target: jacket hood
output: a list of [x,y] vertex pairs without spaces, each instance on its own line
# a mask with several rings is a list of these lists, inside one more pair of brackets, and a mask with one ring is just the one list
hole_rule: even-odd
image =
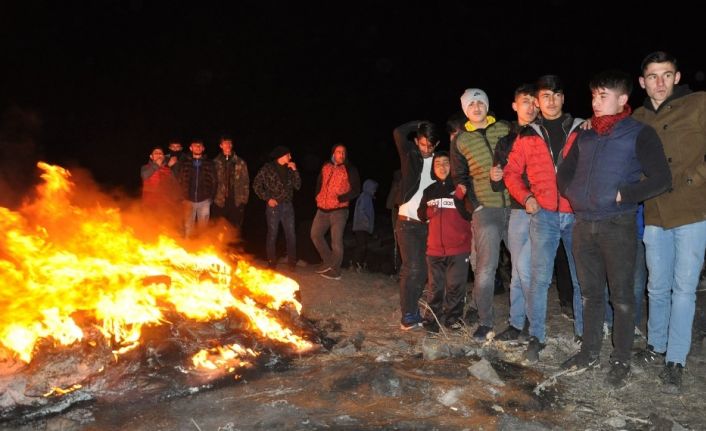
[[432,162],[432,166],[430,171],[430,175],[433,181],[443,181],[450,180],[451,174],[447,176],[446,180],[442,180],[435,174],[433,166],[434,166],[434,161],[439,157],[446,157],[450,159],[450,154],[446,151],[438,151],[433,154]]
[[366,179],[368,180],[365,180],[362,187],[363,193],[370,194],[368,195],[374,196],[376,192],[378,187],[378,183],[375,181],[371,179]]

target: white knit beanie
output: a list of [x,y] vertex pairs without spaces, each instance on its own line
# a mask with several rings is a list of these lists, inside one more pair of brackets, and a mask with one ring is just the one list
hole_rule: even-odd
[[488,97],[484,91],[480,89],[476,88],[471,88],[465,90],[461,97],[461,106],[464,113],[466,113],[466,110],[472,101],[480,101],[484,103],[488,111],[489,109],[489,101]]

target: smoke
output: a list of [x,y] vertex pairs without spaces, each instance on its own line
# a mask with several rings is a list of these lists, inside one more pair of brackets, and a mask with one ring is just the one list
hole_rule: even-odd
[[36,112],[14,106],[7,109],[0,116],[0,206],[16,208],[37,182],[37,173],[36,164],[39,159],[38,148],[36,143],[40,134],[42,126],[42,120]]

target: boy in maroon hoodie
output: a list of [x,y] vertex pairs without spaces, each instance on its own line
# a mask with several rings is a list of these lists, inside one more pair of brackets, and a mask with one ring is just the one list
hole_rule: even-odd
[[460,329],[466,294],[466,287],[471,247],[470,213],[464,208],[464,199],[467,188],[463,185],[454,186],[449,176],[450,170],[450,161],[448,152],[442,151],[434,153],[431,176],[436,181],[424,190],[418,210],[418,216],[421,221],[428,223],[428,228],[426,260],[428,269],[428,282],[423,296],[428,306],[424,312],[423,325],[428,331],[438,332],[439,328],[437,321],[452,329]]

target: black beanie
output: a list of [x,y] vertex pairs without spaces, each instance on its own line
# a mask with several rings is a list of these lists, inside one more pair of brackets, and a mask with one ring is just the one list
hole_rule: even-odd
[[284,146],[276,146],[270,153],[270,157],[274,159],[277,159],[291,152],[288,147]]

